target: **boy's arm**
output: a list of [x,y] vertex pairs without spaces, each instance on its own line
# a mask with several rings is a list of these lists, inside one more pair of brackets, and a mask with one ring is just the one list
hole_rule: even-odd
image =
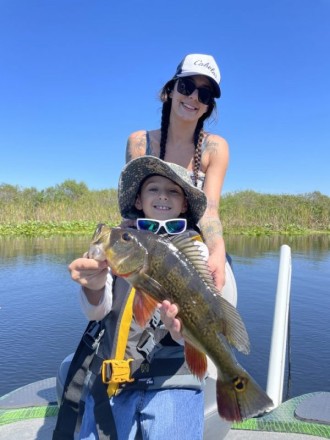
[[92,259],[84,258],[80,258],[73,261],[68,267],[73,280],[82,286],[80,297],[81,306],[85,314],[89,320],[100,320],[109,312],[112,306],[112,278],[109,273],[108,265],[106,261],[99,261]]
[[[108,275],[106,283],[102,291],[100,299],[97,304],[91,304],[86,294],[86,288],[82,288],[80,291],[80,302],[83,312],[89,320],[93,320],[98,321],[102,319],[110,312],[112,305],[113,298],[112,293],[112,276]],[[97,292],[90,291],[91,296]]]
[[71,263],[68,267],[71,274],[71,278],[76,282],[82,286],[87,297],[90,303],[95,305],[98,304],[103,294],[104,288],[106,281],[108,273],[108,265],[107,261],[98,261],[93,259],[83,258],[78,258]]

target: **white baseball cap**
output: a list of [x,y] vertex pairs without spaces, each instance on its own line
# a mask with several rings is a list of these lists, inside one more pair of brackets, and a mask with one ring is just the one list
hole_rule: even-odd
[[219,86],[221,77],[219,69],[213,56],[204,54],[189,54],[184,58],[178,66],[175,74],[174,78],[190,76],[197,75],[202,75],[206,76],[212,80],[212,84],[214,88],[216,98],[219,98],[221,94],[220,88]]

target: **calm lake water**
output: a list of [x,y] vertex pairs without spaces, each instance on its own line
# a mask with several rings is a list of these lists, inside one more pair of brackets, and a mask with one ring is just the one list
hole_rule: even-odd
[[[269,352],[279,260],[280,245],[285,244],[290,245],[292,252],[291,331],[291,349],[290,360],[291,366],[290,397],[314,391],[330,391],[329,367],[330,363],[330,334],[329,327],[330,305],[330,236],[290,237],[226,237],[227,249],[231,255],[238,288],[238,307],[249,333],[252,349],[250,356],[237,356],[240,362],[264,388],[266,388]],[[72,281],[66,267],[72,260],[80,256],[88,247],[89,237],[56,237],[52,238],[23,238],[0,239],[0,396],[28,383],[56,375],[58,367],[65,356],[75,350],[87,321],[80,310],[78,299],[79,286]]]

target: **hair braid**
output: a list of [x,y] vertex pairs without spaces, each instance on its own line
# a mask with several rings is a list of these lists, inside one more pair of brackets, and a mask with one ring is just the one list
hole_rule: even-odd
[[160,98],[163,103],[162,109],[161,128],[160,151],[160,156],[159,154],[160,159],[164,160],[165,159],[168,130],[169,124],[172,101],[170,95],[174,87],[175,82],[174,78],[166,83],[160,93]]
[[[165,160],[167,136],[168,132],[169,123],[172,101],[170,95],[174,87],[177,78],[173,78],[173,79],[167,82],[161,91],[160,98],[163,103],[162,111],[161,128],[160,151],[160,159]],[[198,184],[198,176],[201,164],[202,149],[202,145],[204,137],[204,120],[209,118],[216,107],[216,102],[215,104],[214,98],[209,105],[207,111],[200,118],[197,123],[196,128],[194,134],[194,143],[195,147],[194,158],[194,174],[195,186],[199,185]]]
[[166,146],[168,131],[170,114],[171,110],[171,102],[170,100],[163,103],[162,112],[161,125],[161,129],[160,150],[160,156],[159,154],[160,159],[164,160],[165,158],[166,150]]
[[194,158],[194,183],[196,187],[198,184],[198,178],[201,162],[202,149],[202,145],[204,137],[203,120],[204,119],[200,118],[197,124],[194,135],[194,143],[195,147]]

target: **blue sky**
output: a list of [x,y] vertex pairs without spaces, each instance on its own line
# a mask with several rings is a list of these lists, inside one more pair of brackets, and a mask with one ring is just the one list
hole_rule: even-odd
[[90,189],[115,188],[125,160],[125,148],[128,135],[135,130],[159,128],[161,106],[157,94],[165,82],[172,77],[179,62],[187,53],[209,53],[215,57],[220,67],[222,96],[218,103],[217,119],[205,128],[226,138],[230,147],[230,162],[224,186],[223,193],[248,189],[264,193],[297,194],[319,191],[330,196],[330,0],[167,0],[122,0],[0,0],[0,183],[43,189],[70,179],[86,183]]

